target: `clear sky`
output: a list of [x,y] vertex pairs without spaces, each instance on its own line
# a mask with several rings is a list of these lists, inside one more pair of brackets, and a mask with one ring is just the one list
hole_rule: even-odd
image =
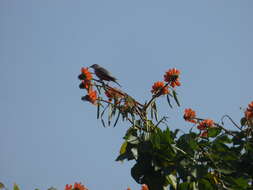
[[[62,190],[65,184],[81,181],[91,190],[124,190],[129,186],[134,190],[140,189],[130,175],[130,169],[133,163],[119,163],[114,161],[118,154],[124,133],[129,125],[120,123],[116,128],[103,128],[101,123],[96,120],[96,107],[80,100],[83,92],[78,88],[79,82],[77,78],[81,67],[99,63],[110,70],[119,80],[125,90],[142,102],[151,96],[150,91],[153,82],[163,79],[164,72],[170,68],[176,67],[182,71],[181,80],[183,85],[177,90],[182,104],[180,108],[169,109],[165,98],[159,99],[160,115],[164,114],[170,117],[169,123],[172,128],[179,128],[187,131],[191,126],[183,121],[182,116],[184,108],[192,107],[200,117],[207,117],[219,121],[222,115],[228,114],[238,121],[242,115],[241,106],[246,107],[253,98],[252,78],[253,70],[253,0],[240,1],[236,0],[204,0],[178,1],[160,0],[156,1],[146,0],[108,0],[104,1],[72,0],[0,0],[0,113],[0,180],[10,187],[15,182],[24,190],[31,190],[37,188],[46,189],[52,185]],[[231,127],[227,121],[227,128]]]

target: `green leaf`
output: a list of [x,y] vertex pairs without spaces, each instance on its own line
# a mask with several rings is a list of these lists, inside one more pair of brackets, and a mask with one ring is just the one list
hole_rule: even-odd
[[[51,187],[47,190],[58,190],[54,187]],[[36,190],[38,190],[37,188]]]
[[177,133],[181,130],[177,129],[173,132],[171,132],[171,136],[175,139],[177,135]]
[[1,189],[5,188],[4,184],[0,182],[0,189]]
[[171,109],[172,108],[173,108],[171,103],[170,100],[169,95],[167,95],[167,101]]
[[250,186],[248,186],[249,181],[248,180],[243,178],[244,177],[241,177],[234,180],[234,181],[236,185],[237,188],[244,189],[248,189],[246,188]]
[[173,174],[169,174],[171,175],[166,176],[166,180],[167,180],[169,184],[171,184],[174,189],[177,189],[177,177]]
[[133,155],[136,160],[138,159],[138,152],[137,148],[132,148],[131,151]]
[[198,182],[199,189],[202,190],[200,189],[207,190],[213,190],[214,189],[212,185],[208,180],[204,179],[200,179]]
[[181,149],[188,153],[188,154],[193,155],[196,149],[198,149],[198,144],[196,140],[197,134],[196,134],[192,132],[191,133],[182,135],[177,141],[177,146]]
[[151,107],[151,119],[153,119],[153,118],[154,112],[153,114],[154,111],[152,105]]
[[125,152],[125,154],[122,154],[118,156],[115,160],[116,161],[121,161],[122,162],[129,157],[128,156]]
[[127,136],[125,139],[128,143],[133,144],[138,144],[139,142],[139,141],[138,137],[131,135]]
[[178,190],[189,190],[190,183],[186,182],[179,184]]
[[190,189],[195,190],[199,190],[197,187],[197,186],[195,181],[194,181],[190,183]]
[[101,114],[101,116],[102,118],[105,112],[109,106],[109,103],[104,109]]
[[220,134],[221,130],[220,128],[216,127],[210,127],[212,128],[208,128],[208,137],[215,137]]
[[240,121],[241,125],[241,126],[245,126],[247,121],[247,120],[244,116],[243,119],[242,117]]
[[156,104],[156,102],[154,100],[153,106],[152,106],[154,110],[155,118],[157,122],[158,120],[158,114]]
[[141,183],[141,180],[144,176],[143,171],[143,167],[141,167],[141,165],[137,163],[132,167],[131,171],[131,175],[137,183]]
[[133,136],[137,137],[137,129],[133,126],[129,128],[126,132],[125,136],[122,138],[126,140],[129,139],[129,136]]
[[238,178],[227,176],[225,179],[227,183],[228,183],[231,188],[231,189],[246,190],[252,189],[253,188],[249,186],[249,181],[251,180],[247,179],[243,178],[245,177],[240,177]]
[[120,150],[120,154],[124,154],[126,152],[127,144],[128,144],[126,140],[121,146]]
[[233,141],[225,134],[218,136],[215,140],[215,142],[220,143],[230,143]]
[[233,173],[233,171],[228,169],[216,169],[216,171],[217,171],[224,174],[229,174]]
[[114,124],[114,128],[116,126],[118,121],[120,117],[120,111],[119,111],[116,119]]
[[109,104],[108,117],[108,126],[110,126],[112,117],[113,117],[112,106],[113,105]]
[[122,161],[126,159],[128,160],[132,160],[136,158],[134,156],[133,154],[131,149],[132,149],[136,146],[128,143],[127,143],[125,148],[125,146],[124,142],[121,147],[121,150],[119,150],[123,153],[119,155],[116,159],[116,161]]
[[101,121],[103,125],[103,127],[106,127],[104,120],[101,118]]
[[97,119],[99,119],[100,113],[100,101],[98,101],[97,112]]
[[20,190],[17,184],[15,183],[14,182],[13,190]]
[[95,85],[99,94],[101,94],[101,90],[99,89],[102,87],[97,87],[99,86]]
[[179,107],[180,105],[179,100],[178,100],[176,91],[174,89],[173,91],[173,95],[174,99],[176,102]]

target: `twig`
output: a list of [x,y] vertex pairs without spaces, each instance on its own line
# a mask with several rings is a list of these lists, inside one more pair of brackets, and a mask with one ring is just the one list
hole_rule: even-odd
[[225,117],[229,119],[234,125],[236,127],[240,130],[242,130],[242,128],[237,125],[229,115],[224,115],[221,119],[221,120],[223,124],[223,120]]

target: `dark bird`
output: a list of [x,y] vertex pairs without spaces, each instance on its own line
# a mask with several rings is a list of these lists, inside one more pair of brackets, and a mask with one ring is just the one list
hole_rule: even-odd
[[104,68],[100,66],[97,64],[93,64],[93,65],[89,67],[92,68],[93,68],[96,75],[100,80],[111,81],[115,82],[115,83],[121,87],[122,86],[118,83],[116,78],[112,76],[110,72]]

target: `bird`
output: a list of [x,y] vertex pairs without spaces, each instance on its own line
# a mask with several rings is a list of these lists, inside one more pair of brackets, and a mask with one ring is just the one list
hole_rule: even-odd
[[111,81],[115,83],[121,87],[122,86],[118,83],[116,78],[112,76],[110,72],[104,68],[97,64],[94,64],[89,67],[92,68],[93,68],[96,75],[101,81],[103,80],[107,81]]

